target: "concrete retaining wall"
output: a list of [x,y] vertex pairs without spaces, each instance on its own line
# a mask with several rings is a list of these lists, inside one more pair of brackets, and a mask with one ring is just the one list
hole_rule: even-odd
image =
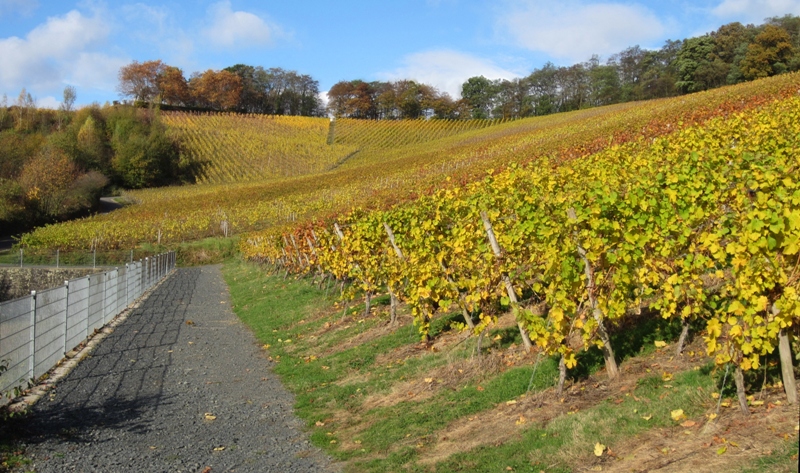
[[30,295],[31,290],[40,291],[64,285],[64,281],[83,277],[88,275],[105,271],[109,268],[24,268],[0,267],[0,302]]

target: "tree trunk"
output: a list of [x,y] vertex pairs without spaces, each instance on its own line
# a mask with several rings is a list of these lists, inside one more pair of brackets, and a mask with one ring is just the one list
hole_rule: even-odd
[[[486,213],[482,211],[481,216],[485,230],[495,257],[500,258],[502,253],[490,222]],[[518,300],[514,288],[508,275],[504,271],[501,275],[508,296],[511,304],[518,305]],[[530,352],[532,348],[532,343],[523,325],[520,321],[516,321],[518,326],[526,353]]]
[[444,263],[440,261],[440,268],[445,276],[446,279],[454,291],[456,291],[458,295],[459,301],[459,305],[462,311],[462,314],[465,320],[465,322],[471,330],[474,330],[475,326],[470,313],[467,308],[465,297],[459,290],[457,285],[447,272],[447,268]]
[[372,293],[368,290],[365,295],[365,310],[364,317],[368,317],[370,313],[371,303]]
[[779,334],[779,351],[783,383],[787,398],[789,404],[797,404],[797,391],[794,373],[789,337],[787,330],[784,327]]
[[559,375],[557,389],[557,397],[561,396],[563,392],[563,389],[566,377],[566,369],[565,358],[563,354],[562,355],[559,362]]
[[609,379],[614,379],[619,375],[619,371],[611,344],[609,336],[604,326],[603,319],[603,312],[599,309],[597,300],[594,293],[595,289],[593,277],[593,271],[584,249],[578,244],[578,250],[579,254],[583,260],[587,282],[587,292],[593,316],[597,324],[597,333],[602,343],[602,351]]
[[734,373],[734,377],[737,391],[737,395],[739,403],[740,409],[743,415],[748,416],[750,413],[747,404],[743,373],[741,367],[737,365]]
[[[605,329],[603,321],[603,312],[599,309],[595,293],[595,289],[593,273],[593,269],[588,259],[585,249],[578,242],[577,250],[584,264],[585,275],[587,280],[586,285],[587,292],[592,314],[598,325],[597,332],[603,346],[602,348],[605,364],[609,379],[614,379],[619,375],[619,371],[607,331]],[[570,220],[578,220],[573,207],[568,210],[568,216]]]
[[487,330],[485,327],[481,332],[478,338],[476,345],[476,351],[479,358],[481,357],[482,343]]
[[475,330],[475,325],[472,319],[472,314],[467,310],[463,295],[460,295],[461,303],[462,314],[464,318],[466,323],[471,330]]
[[689,329],[689,321],[685,317],[682,321],[682,331],[678,343],[676,350],[676,355],[679,356],[682,354],[686,341],[688,337]]
[[594,317],[597,322],[598,326],[597,332],[603,344],[602,351],[604,358],[605,364],[609,379],[614,379],[618,377],[619,371],[613,350],[611,346],[610,339],[604,327],[602,319],[602,313],[599,309],[595,309],[593,312]]

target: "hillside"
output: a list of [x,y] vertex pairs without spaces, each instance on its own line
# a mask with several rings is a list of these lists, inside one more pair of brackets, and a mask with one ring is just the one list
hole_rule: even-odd
[[[324,142],[360,150],[325,170],[285,178],[229,174],[231,182],[128,192],[135,204],[115,213],[44,228],[25,236],[27,245],[46,247],[78,247],[93,239],[105,249],[155,242],[168,246],[233,230],[245,261],[228,261],[225,272],[237,314],[259,338],[282,380],[296,394],[296,412],[306,421],[313,442],[344,463],[346,471],[797,471],[797,372],[791,352],[798,353],[800,310],[800,192],[797,179],[800,148],[800,76],[792,74],[684,97],[606,107],[436,134],[430,122],[399,122],[388,128],[369,122],[336,124]],[[363,126],[364,135],[345,133],[347,126]]]
[[514,163],[526,163],[545,156],[558,160],[577,159],[612,145],[652,138],[738,110],[753,109],[796,90],[799,78],[795,73],[767,79],[678,98],[617,105],[542,117],[519,120],[442,137],[421,143],[406,139],[406,145],[357,155],[333,170],[285,178],[243,182],[150,189],[125,193],[131,200],[140,203],[113,213],[41,228],[24,236],[24,244],[31,247],[88,248],[95,240],[100,248],[122,248],[159,241],[168,244],[222,234],[221,223],[226,222],[234,234],[274,227],[297,221],[309,221],[360,206],[381,207],[404,201],[443,186],[482,179],[488,169],[498,169]]

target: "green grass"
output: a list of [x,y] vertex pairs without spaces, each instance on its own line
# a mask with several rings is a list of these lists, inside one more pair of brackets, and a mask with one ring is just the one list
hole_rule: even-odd
[[[510,400],[521,398],[531,385],[534,392],[550,389],[557,378],[557,360],[543,357],[531,382],[533,365],[514,366],[434,390],[433,396],[418,399],[391,391],[404,380],[419,382],[430,372],[451,363],[462,362],[473,355],[474,338],[435,353],[422,347],[416,327],[407,324],[350,347],[349,338],[389,322],[384,309],[365,317],[360,301],[333,308],[338,290],[327,293],[307,280],[269,274],[257,265],[229,260],[223,269],[234,303],[234,310],[268,348],[269,354],[277,363],[274,370],[295,395],[297,415],[307,423],[311,441],[337,460],[346,461],[348,472],[508,471],[573,471],[577,462],[603,463],[591,453],[597,441],[611,447],[655,429],[669,430],[677,425],[670,412],[681,408],[688,418],[700,419],[716,407],[710,393],[719,391],[724,370],[714,370],[711,364],[675,374],[666,382],[659,373],[640,378],[634,390],[622,392],[612,386],[602,400],[542,423],[534,421],[503,443],[454,453],[436,465],[420,465],[420,460],[453,422],[490,411]],[[674,341],[680,333],[680,326],[656,317],[644,317],[640,324],[619,328],[614,334],[619,360],[651,355],[656,340]],[[505,350],[512,344],[519,344],[517,329],[492,329],[485,350]],[[568,372],[572,379],[580,382],[603,365],[602,356],[591,351],[582,357],[583,368]],[[752,468],[784,468],[797,446],[780,450],[754,464]],[[448,313],[433,319],[432,334],[442,336],[460,316]],[[370,408],[363,402],[373,396],[395,395],[393,404]],[[388,363],[377,361],[397,350],[404,350]],[[385,297],[372,300],[375,306],[385,305]],[[731,375],[725,384],[732,385]]]
[[781,445],[770,453],[757,459],[741,469],[740,473],[761,473],[766,472],[781,473],[798,472],[798,454],[799,448],[798,437],[793,439],[784,441]]

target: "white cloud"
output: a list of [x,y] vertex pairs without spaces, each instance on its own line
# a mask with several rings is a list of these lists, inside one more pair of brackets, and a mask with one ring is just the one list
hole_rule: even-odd
[[61,101],[52,96],[48,96],[36,99],[36,106],[39,108],[58,109],[61,104]]
[[395,70],[378,73],[379,77],[384,80],[392,80],[409,79],[432,85],[441,91],[449,93],[453,98],[459,98],[462,84],[469,78],[482,75],[490,79],[511,79],[520,75],[496,65],[491,61],[460,52],[449,50],[434,50],[410,54],[403,59],[403,65]]
[[103,53],[93,52],[81,52],[75,60],[74,66],[67,78],[67,82],[81,85],[81,87],[85,87],[102,90],[114,90],[118,82],[118,74],[121,68],[131,62],[129,60],[118,57],[109,56]]
[[208,11],[211,23],[204,31],[205,38],[214,45],[225,47],[244,47],[272,45],[278,39],[284,36],[283,29],[252,13],[243,11],[232,11],[230,1],[222,1],[211,6]]
[[574,1],[558,2],[544,2],[533,0],[515,2],[500,19],[498,26],[503,35],[510,35],[513,42],[529,50],[542,52],[555,58],[577,61],[587,60],[592,54],[606,55],[615,53],[635,44],[647,45],[647,43],[660,39],[667,29],[657,15],[643,6],[627,3],[586,3]]
[[[97,15],[88,17],[75,10],[62,16],[48,18],[46,22],[31,30],[24,38],[12,37],[0,39],[0,55],[3,59],[3,64],[0,68],[0,88],[8,90],[18,90],[25,86],[30,90],[53,88],[62,85],[68,77],[75,75],[86,77],[93,77],[95,82],[106,80],[109,73],[102,61],[98,63],[85,60],[87,52],[103,44],[110,31],[109,25]],[[116,69],[111,77],[116,78]]]
[[728,20],[734,20],[746,23],[752,23],[761,24],[767,17],[782,16],[788,14],[800,15],[800,1],[796,0],[724,0],[711,11],[717,17]]

